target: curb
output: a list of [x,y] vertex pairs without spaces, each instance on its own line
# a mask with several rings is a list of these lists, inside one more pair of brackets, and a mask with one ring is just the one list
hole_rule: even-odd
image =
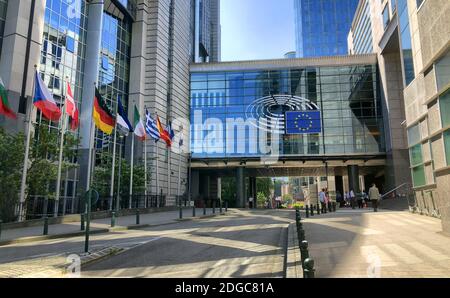
[[300,251],[299,246],[298,240],[297,233],[296,223],[291,223],[288,227],[288,236],[286,254],[285,260],[286,264],[285,278],[303,278],[303,272],[302,268]]
[[[157,224],[149,224],[131,225],[127,226],[104,229],[91,230],[89,235],[101,234],[111,232],[123,231],[135,229],[141,229],[151,227],[155,227],[173,224],[179,222],[190,221],[197,220],[205,218],[210,218],[215,217],[219,215],[226,215],[226,213],[219,213],[215,214],[207,215],[204,216],[194,217],[183,219],[176,219],[170,222],[163,223]],[[62,234],[48,235],[35,236],[25,237],[8,240],[0,241],[0,247],[11,244],[27,243],[45,240],[70,238],[82,236],[86,235],[84,231],[77,232],[67,233]]]

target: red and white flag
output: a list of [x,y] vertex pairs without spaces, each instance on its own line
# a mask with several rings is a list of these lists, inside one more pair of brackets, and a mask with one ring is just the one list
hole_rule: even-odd
[[75,102],[73,96],[71,88],[69,83],[67,83],[66,104],[66,114],[70,116],[70,124],[71,130],[76,130],[79,124],[79,113]]

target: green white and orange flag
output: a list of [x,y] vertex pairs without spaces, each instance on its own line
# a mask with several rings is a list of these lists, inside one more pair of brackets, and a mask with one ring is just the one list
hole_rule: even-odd
[[3,82],[1,78],[0,79],[0,114],[2,114],[12,119],[17,119],[17,115],[13,112],[10,106],[8,101],[8,97],[6,89]]
[[140,120],[140,115],[138,110],[136,106],[134,108],[134,132],[137,137],[142,141],[144,141],[146,138],[146,132],[143,124],[141,118]]

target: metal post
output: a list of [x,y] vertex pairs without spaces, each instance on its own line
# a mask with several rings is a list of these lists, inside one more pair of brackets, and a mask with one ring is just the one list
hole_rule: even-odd
[[220,208],[219,206],[220,210],[220,214],[222,214],[222,203],[223,202],[219,201],[219,204]]
[[216,201],[214,199],[212,202],[213,207],[212,205],[213,209],[213,214],[215,214]]
[[307,258],[304,262],[304,278],[313,278],[315,277],[314,260],[310,258]]
[[225,212],[228,212],[228,201],[225,201]]
[[321,208],[319,207],[321,207],[319,203],[317,203],[317,215],[320,215],[321,213]]
[[80,214],[81,218],[81,231],[84,231],[85,229],[85,214],[83,213]]
[[111,227],[115,227],[116,220],[116,216],[115,218],[116,212],[114,211],[112,211],[111,218]]
[[309,218],[309,209],[308,205],[305,206],[306,212],[306,218]]
[[0,220],[0,239],[1,239],[2,225],[3,221],[2,223],[2,220]]
[[206,215],[206,200],[204,200],[203,211],[203,215]]
[[312,205],[310,205],[310,214],[312,218],[314,215],[314,206]]
[[121,177],[121,173],[122,149],[122,136],[119,137],[120,141],[119,147],[120,145],[119,152],[119,162],[118,177],[117,190],[116,207],[116,211],[119,211],[120,207],[120,189]]
[[304,240],[300,242],[301,260],[302,267],[305,267],[305,260],[309,258],[308,246],[308,242],[305,240]]
[[85,241],[85,253],[88,253],[89,249],[89,245],[90,227],[90,222],[91,204],[91,199],[92,191],[90,190],[87,195],[88,195],[88,198],[86,204],[86,222]]
[[44,218],[44,224],[43,235],[48,235],[48,219],[47,214]]
[[183,217],[183,209],[180,203],[179,210],[179,218],[182,219]]
[[193,206],[193,215],[191,216],[195,217],[196,215],[196,208],[197,207]]
[[137,207],[136,214],[136,225],[139,225],[140,223],[140,212],[138,208]]

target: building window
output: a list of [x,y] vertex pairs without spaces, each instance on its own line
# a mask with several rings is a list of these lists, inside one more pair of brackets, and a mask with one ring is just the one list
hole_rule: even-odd
[[107,57],[103,55],[102,58],[102,64],[101,64],[103,69],[106,70],[108,70],[109,63],[108,61],[108,57]]
[[408,8],[408,4],[406,0],[398,0],[398,9],[400,28],[400,33],[402,54],[404,73],[404,78],[405,86],[407,86],[415,79],[414,66],[412,52],[412,46],[410,30],[409,23]]
[[436,78],[438,91],[440,91],[447,86],[450,82],[450,51],[448,51],[445,55],[445,56],[438,60],[435,65]]
[[446,161],[447,166],[450,166],[450,130],[446,130],[443,135],[445,151]]
[[420,129],[418,123],[417,125],[410,127],[407,132],[408,136],[408,142],[409,146],[412,146],[420,142],[421,137],[420,134]]
[[420,166],[418,166],[412,169],[413,183],[414,187],[418,187],[423,186],[426,184],[424,166],[422,165]]
[[391,11],[393,15],[396,9],[396,0],[390,0],[391,7]]
[[443,94],[439,97],[439,107],[441,115],[442,123],[442,127],[444,128],[450,126],[450,89]]
[[68,36],[66,38],[66,48],[69,52],[74,53],[75,49],[75,42],[73,38]]
[[383,23],[384,29],[386,29],[389,23],[389,7],[386,5],[384,9],[382,15],[383,13]]
[[410,149],[410,156],[411,164],[412,166],[416,166],[422,163],[423,162],[422,155],[422,148],[421,144],[418,144],[411,148]]

